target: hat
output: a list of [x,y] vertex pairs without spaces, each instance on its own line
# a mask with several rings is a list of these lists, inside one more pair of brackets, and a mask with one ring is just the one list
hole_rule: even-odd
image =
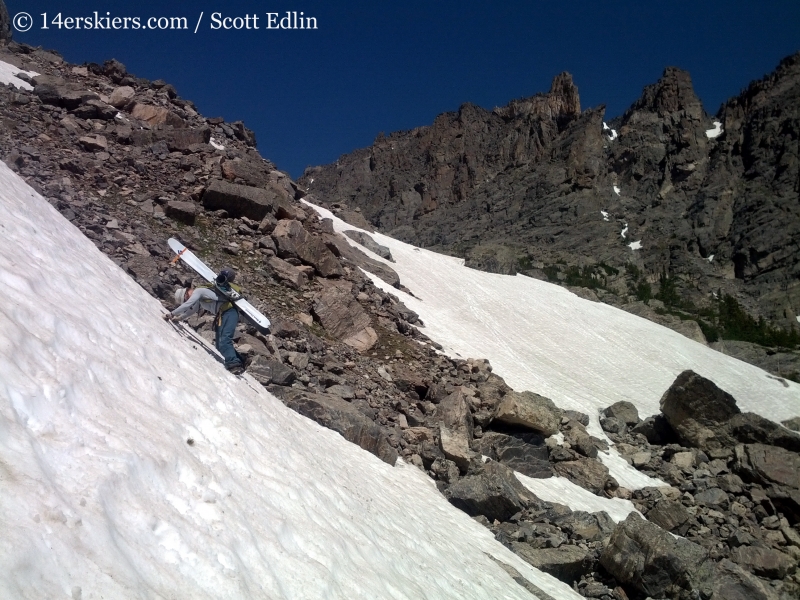
[[176,305],[180,305],[184,303],[184,298],[188,288],[178,288],[175,293],[174,298]]

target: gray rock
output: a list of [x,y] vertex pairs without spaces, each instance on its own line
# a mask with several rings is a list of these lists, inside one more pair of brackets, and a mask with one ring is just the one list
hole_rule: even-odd
[[188,225],[194,225],[197,214],[197,207],[193,202],[175,201],[170,201],[164,206],[164,211],[167,216],[177,221],[179,221]]
[[734,470],[744,481],[753,482],[766,486],[775,484],[800,490],[800,454],[788,451],[782,448],[757,444],[736,446]]
[[561,412],[550,399],[528,391],[518,393],[513,391],[506,394],[501,400],[494,418],[498,422],[509,425],[521,425],[546,436],[558,433],[561,416]]
[[0,42],[10,42],[12,39],[12,30],[10,17],[4,2],[0,0]]
[[248,372],[260,383],[265,386],[271,384],[282,386],[289,386],[295,381],[297,376],[294,370],[279,361],[268,359],[263,356],[257,356],[248,367]]
[[277,257],[271,257],[266,261],[273,276],[280,281],[283,282],[293,289],[301,289],[308,281],[306,274],[301,270],[293,265]]
[[615,530],[600,557],[600,564],[622,584],[633,588],[640,593],[657,598],[676,597],[680,594],[697,590],[700,582],[710,578],[710,567],[706,550],[700,546],[682,538],[676,538],[660,527],[643,519],[636,513],[631,513]]
[[759,576],[771,579],[781,579],[794,573],[797,568],[797,561],[786,554],[775,549],[758,546],[739,546],[731,550],[731,560]]
[[390,285],[399,289],[400,285],[400,279],[398,274],[394,270],[382,263],[371,258],[359,249],[352,246],[338,235],[334,234],[324,234],[323,237],[327,246],[337,256],[342,258],[362,269],[377,276]]
[[667,531],[674,531],[686,522],[692,516],[680,502],[666,499],[661,499],[646,515],[647,519],[658,525]]
[[282,391],[281,398],[287,406],[325,427],[340,433],[343,437],[371,453],[390,465],[394,465],[398,456],[380,427],[366,417],[354,407],[341,398],[333,395],[311,393],[289,388]]
[[607,417],[615,418],[632,427],[637,425],[640,421],[640,420],[636,406],[630,402],[624,401],[620,401],[606,408],[602,413]]
[[371,318],[352,295],[349,289],[334,286],[325,291],[313,304],[312,313],[315,318],[331,336],[346,343],[356,338],[366,330],[370,328]]
[[694,494],[695,504],[703,506],[707,506],[719,510],[724,511],[728,510],[730,503],[727,493],[719,488],[712,487]]
[[446,489],[444,495],[453,505],[472,516],[483,515],[491,521],[496,520],[505,521],[513,515],[526,508],[535,497],[519,483],[510,469],[493,461],[489,461],[484,465],[481,473],[464,477]]
[[548,451],[541,436],[534,434],[523,434],[511,435],[495,432],[485,432],[478,444],[480,452],[513,470],[528,476],[536,478],[547,478],[552,476],[553,470],[548,458]]
[[206,189],[202,198],[203,205],[208,210],[217,210],[222,209],[234,216],[244,216],[260,222],[268,213],[275,213],[280,205],[288,202],[288,200],[271,189],[270,190],[234,184],[220,180],[213,180]]
[[388,247],[380,245],[371,237],[362,231],[348,230],[343,232],[344,234],[375,254],[391,262],[395,262]]
[[609,481],[609,469],[598,460],[586,458],[581,458],[577,460],[569,460],[555,463],[554,468],[556,474],[565,477],[574,483],[590,491],[595,494],[600,494],[606,487]]
[[305,263],[313,266],[318,274],[324,277],[338,277],[343,274],[343,270],[338,260],[319,237],[314,236],[307,232],[301,223],[296,220],[283,219],[279,221],[272,233],[272,237],[275,242],[279,257],[286,259],[294,257],[298,258]]
[[660,408],[672,428],[687,445],[703,449],[718,448],[724,444],[718,437],[720,428],[734,416],[740,413],[733,397],[719,388],[712,382],[691,371],[683,371],[660,399]]

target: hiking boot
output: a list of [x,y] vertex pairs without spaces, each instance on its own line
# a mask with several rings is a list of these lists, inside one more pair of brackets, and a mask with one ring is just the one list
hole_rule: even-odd
[[226,367],[229,372],[235,375],[240,375],[245,372],[245,368],[242,364],[238,364],[230,367]]

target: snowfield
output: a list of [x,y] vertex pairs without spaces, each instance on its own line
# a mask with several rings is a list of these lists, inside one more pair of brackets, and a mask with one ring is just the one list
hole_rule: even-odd
[[493,558],[509,565],[544,592],[556,598],[580,598],[569,587],[536,570],[495,541],[489,531],[452,506],[438,493],[433,482],[413,466],[391,466],[285,407],[248,376],[241,379],[227,373],[212,356],[161,319],[162,307],[25,183],[0,162],[0,282],[5,292],[0,312],[0,599],[262,598],[309,599],[531,598]]

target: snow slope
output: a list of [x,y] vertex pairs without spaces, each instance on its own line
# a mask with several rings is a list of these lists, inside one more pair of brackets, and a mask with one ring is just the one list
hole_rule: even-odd
[[0,162],[0,284],[5,292],[0,313],[0,599],[226,598],[509,599],[532,597],[491,558],[500,559],[554,598],[580,598],[569,587],[533,569],[494,540],[489,531],[447,503],[424,473],[402,464],[392,468],[342,438],[291,411],[252,380],[229,375],[206,350],[161,319],[161,306],[28,186]]
[[[492,274],[463,267],[463,260],[438,254],[399,242],[380,233],[369,234],[380,244],[388,247],[396,262],[391,264],[363,247],[359,248],[395,270],[414,297],[393,288],[371,275],[376,285],[400,298],[411,309],[418,313],[425,325],[422,330],[451,356],[489,359],[495,371],[516,391],[529,390],[550,398],[560,407],[585,412],[591,417],[589,432],[603,437],[598,418],[598,411],[620,400],[634,402],[642,418],[659,412],[659,399],[682,371],[692,369],[734,396],[741,411],[751,411],[778,422],[800,415],[800,384],[781,380],[754,366],[722,354],[662,326],[604,304],[582,299],[563,287],[526,277]],[[621,484],[631,488],[654,484],[632,470],[627,471],[613,455],[600,456]],[[324,209],[315,207],[321,215],[332,219],[336,231],[356,229]]]

